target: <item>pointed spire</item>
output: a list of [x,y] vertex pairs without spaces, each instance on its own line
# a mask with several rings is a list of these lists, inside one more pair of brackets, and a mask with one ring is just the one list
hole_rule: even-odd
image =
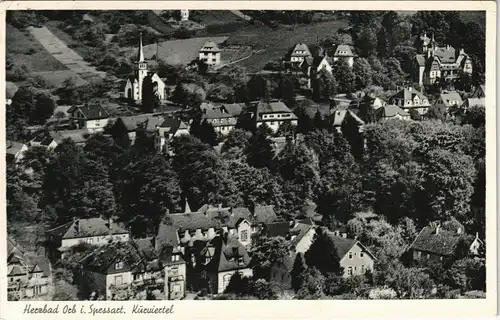
[[191,213],[191,210],[187,200],[186,198],[185,204],[185,208],[184,213]]
[[142,40],[142,31],[140,34],[139,46],[138,57],[138,62],[144,62],[144,56]]

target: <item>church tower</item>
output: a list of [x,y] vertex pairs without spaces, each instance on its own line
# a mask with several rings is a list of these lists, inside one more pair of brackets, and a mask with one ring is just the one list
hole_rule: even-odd
[[138,82],[139,101],[140,100],[142,99],[142,89],[143,79],[147,76],[148,72],[148,68],[147,63],[144,58],[143,46],[142,39],[142,33],[140,33],[139,46],[137,62],[136,78]]

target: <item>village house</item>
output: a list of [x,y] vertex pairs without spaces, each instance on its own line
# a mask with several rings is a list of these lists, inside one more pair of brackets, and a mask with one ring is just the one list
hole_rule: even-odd
[[445,91],[440,94],[438,99],[437,99],[434,104],[436,108],[437,107],[446,111],[448,111],[450,107],[461,107],[463,103],[462,99],[459,93],[455,91]]
[[148,134],[152,134],[156,133],[158,125],[162,124],[163,120],[162,114],[156,113],[152,113],[148,114],[144,114],[133,116],[129,116],[121,117],[117,118],[111,127],[109,131],[112,136],[116,139],[120,139],[126,136],[129,140],[132,146],[135,142],[136,136],[138,131],[147,132]]
[[142,101],[142,94],[143,82],[147,75],[151,75],[151,79],[153,84],[153,88],[155,96],[160,100],[165,100],[167,96],[166,87],[164,81],[159,77],[157,73],[151,73],[148,69],[148,64],[145,60],[144,55],[142,40],[142,34],[141,32],[139,43],[138,53],[137,58],[136,65],[136,69],[133,75],[128,78],[120,94],[121,97],[127,99],[137,101]]
[[6,154],[7,162],[16,163],[20,162],[24,157],[25,152],[28,150],[28,146],[23,143],[7,140],[6,143]]
[[70,116],[70,120],[75,124],[78,129],[87,129],[90,133],[99,132],[103,131],[108,123],[109,119],[109,115],[105,109],[99,104],[85,104],[87,105],[73,106],[67,111]]
[[49,262],[42,257],[36,256],[32,256],[28,257],[14,240],[9,237],[7,243],[7,286],[8,300],[24,300],[29,299],[36,300],[48,295],[51,282],[51,272]]
[[70,139],[74,144],[81,146],[85,145],[86,141],[87,141],[91,134],[88,129],[78,129],[76,130],[50,131],[51,132],[41,132],[35,136],[32,140],[29,141],[29,146],[39,146],[47,148],[49,150],[53,150],[66,139]]
[[333,56],[333,60],[334,62],[339,61],[344,61],[352,68],[353,66],[355,55],[352,47],[348,45],[347,45],[342,44],[338,45]]
[[459,77],[461,73],[465,73],[472,74],[473,67],[471,58],[461,49],[458,51],[454,48],[448,45],[442,47],[438,45],[434,38],[434,34],[432,34],[432,38],[428,38],[425,32],[420,38],[422,45],[421,52],[415,56],[413,66],[413,78],[421,85],[431,85],[440,79],[444,79],[453,80]]
[[351,122],[357,126],[357,131],[360,133],[364,131],[365,122],[355,114],[352,110],[347,107],[343,106],[338,107],[330,109],[330,115],[328,116],[331,120],[333,127],[338,133],[342,133],[342,129],[347,123]]
[[207,103],[203,103],[200,107],[202,114],[201,121],[207,121],[207,123],[211,124],[216,132],[222,135],[228,135],[233,129],[234,131],[237,121],[237,117],[231,113],[229,113],[227,108],[223,105],[217,106]]
[[255,119],[257,128],[261,126],[264,122],[275,134],[279,128],[283,123],[287,122],[294,126],[296,126],[298,122],[297,116],[281,101],[277,100],[272,101],[268,102],[261,101],[253,105],[256,111]]
[[89,254],[84,257],[80,262],[82,269],[82,291],[88,294],[91,299],[100,298],[107,300],[119,299],[120,292],[125,292],[130,289],[139,292],[143,291],[147,288],[156,289],[161,288],[162,292],[165,285],[161,265],[156,261],[148,261],[133,244],[132,242],[124,242],[120,243],[114,243],[96,248]]
[[327,73],[327,75],[331,76],[333,71],[332,66],[334,62],[333,59],[325,54],[326,55],[318,55],[314,57],[306,57],[301,65],[305,76],[307,80],[307,88],[310,89],[312,88],[314,78],[319,76],[323,72]]
[[394,105],[386,105],[382,107],[381,107],[376,110],[375,111],[375,117],[377,121],[381,121],[393,119],[406,120],[411,120],[411,117],[409,113],[398,106]]
[[[165,282],[164,297],[168,300],[176,300],[184,298],[186,294],[186,263],[182,257],[178,249],[168,245],[157,248],[156,238],[152,237],[139,239],[134,239],[134,244],[150,264],[159,263],[163,271]],[[144,281],[148,281],[148,276],[152,276],[150,274],[142,272],[133,274],[134,283],[139,284],[144,283]],[[152,268],[156,270],[159,268]]]
[[364,274],[368,271],[373,272],[375,257],[362,243],[355,239],[351,239],[347,237],[347,233],[333,232],[327,230],[323,227],[320,232],[326,232],[333,242],[337,251],[338,256],[340,260],[340,265],[343,269],[343,277],[348,277],[354,275],[360,275]]
[[480,85],[476,87],[474,91],[470,97],[471,98],[485,98],[485,91],[486,93],[485,85]]
[[296,253],[291,252],[284,257],[282,261],[277,261],[271,266],[270,271],[269,282],[273,284],[278,286],[282,290],[288,290],[292,288],[292,277],[291,275],[293,268],[297,255]]
[[179,118],[174,116],[163,116],[163,121],[157,128],[157,132],[155,142],[155,148],[160,152],[165,153],[169,152],[168,147],[169,142],[175,137],[178,137],[184,135],[189,135],[189,126]]
[[483,241],[479,238],[477,233],[475,237],[465,234],[464,230],[460,227],[455,230],[448,230],[444,229],[439,225],[434,226],[427,226],[422,229],[409,248],[409,252],[411,255],[413,261],[437,260],[441,261],[444,259],[459,259],[466,255],[478,256],[481,249],[484,245]]
[[220,294],[224,292],[228,285],[232,277],[236,273],[240,273],[242,277],[251,277],[253,272],[250,266],[251,261],[248,252],[238,239],[229,235],[224,236],[218,236],[207,242],[198,254],[200,262],[197,265],[199,277],[199,286],[201,289],[206,288],[209,294]]
[[215,66],[220,64],[221,60],[221,51],[215,42],[211,41],[207,41],[202,47],[199,51],[199,60],[201,60],[205,62],[208,66]]
[[180,15],[181,21],[188,21],[189,19],[189,10],[185,9],[184,10],[180,10]]
[[307,45],[303,43],[299,43],[295,45],[290,54],[290,58],[289,62],[290,66],[292,69],[296,69],[300,68],[302,64],[305,60],[307,58],[312,58],[312,55]]
[[429,99],[421,92],[411,87],[407,87],[409,88],[404,88],[399,91],[389,99],[389,104],[396,105],[409,112],[411,110],[417,110],[420,115],[427,113],[430,106]]
[[47,231],[47,238],[49,255],[53,258],[63,257],[65,251],[74,246],[84,243],[92,245],[106,245],[112,242],[127,242],[130,238],[129,232],[125,229],[119,226],[116,222],[111,219],[93,218],[76,219]]

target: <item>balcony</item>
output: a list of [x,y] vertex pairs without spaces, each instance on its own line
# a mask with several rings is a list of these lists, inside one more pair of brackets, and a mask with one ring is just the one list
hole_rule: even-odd
[[182,275],[177,275],[173,276],[169,276],[168,278],[168,281],[171,282],[184,281],[184,276]]

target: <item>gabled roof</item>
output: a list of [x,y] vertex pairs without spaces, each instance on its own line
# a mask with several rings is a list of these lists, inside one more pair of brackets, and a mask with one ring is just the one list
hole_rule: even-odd
[[410,117],[410,114],[406,111],[395,105],[387,105],[379,108],[375,111],[379,118],[390,118],[394,117],[398,115],[405,117]]
[[[248,267],[250,263],[250,258],[247,251],[243,245],[235,238],[229,237],[226,242],[219,235],[212,240],[209,244],[215,247],[215,252],[214,256],[207,266],[207,269],[219,272],[242,269]],[[243,263],[237,264],[240,257]]]
[[391,97],[391,99],[400,99],[409,100],[413,100],[415,96],[418,96],[420,100],[427,99],[427,98],[424,94],[417,90],[411,87],[407,88],[404,88]]
[[280,221],[279,222],[275,222],[264,224],[265,229],[266,231],[266,235],[269,237],[286,237],[289,233],[290,230],[288,222]]
[[456,56],[455,52],[455,48],[451,47],[436,47],[433,54],[439,58],[441,63],[446,64],[451,64],[455,62]]
[[47,231],[51,235],[64,239],[81,238],[95,236],[102,236],[112,234],[128,234],[128,231],[119,226],[116,222],[112,221],[109,225],[109,221],[101,218],[89,218],[87,219],[77,219]]
[[153,118],[159,118],[162,116],[158,114],[143,114],[141,115],[133,116],[119,117],[117,121],[121,122],[127,131],[130,132],[137,130],[138,126],[142,123],[146,122],[148,119]]
[[459,107],[463,102],[461,97],[459,93],[455,91],[450,91],[452,92],[444,92],[440,94],[440,98],[445,106],[449,107],[453,105],[458,104]]
[[212,41],[207,41],[200,50],[200,52],[219,52],[221,51],[218,47],[216,43]]
[[355,113],[348,109],[344,107],[339,107],[332,112],[333,118],[333,125],[336,126],[341,126],[343,123],[347,115],[348,115],[354,119],[358,124],[359,126],[364,125],[364,121],[355,114]]
[[364,251],[372,257],[372,259],[376,259],[376,257],[365,247],[358,241],[354,239],[341,237],[342,236],[336,236],[333,232],[327,231],[336,248],[339,258],[342,260],[346,255],[355,245],[359,245]]
[[450,256],[454,254],[458,244],[462,240],[472,243],[472,238],[464,234],[455,231],[443,230],[441,227],[436,234],[436,227],[427,226],[422,229],[410,247],[412,249],[432,253],[443,256]]
[[[304,57],[311,56],[310,50],[309,49],[307,45],[303,43],[297,43],[291,53],[291,56],[300,57]],[[304,53],[295,53],[298,51],[304,51]]]
[[18,90],[18,86],[13,82],[7,81],[5,82],[6,90],[6,99],[12,99],[17,91]]
[[109,115],[107,111],[99,104],[88,104],[80,106],[75,106],[71,107],[67,112],[71,114],[79,110],[86,120],[100,119],[104,119],[109,117]]
[[353,57],[354,55],[352,49],[349,45],[338,45],[335,51],[334,56],[337,57]]
[[278,218],[274,210],[274,206],[272,205],[267,205],[263,206],[255,206],[254,211],[254,215],[253,215],[256,222],[261,223],[270,223],[274,222],[278,220]]
[[235,103],[231,104],[223,104],[223,106],[228,114],[229,114],[235,117],[240,116],[245,106],[245,104],[243,103]]
[[124,264],[123,272],[131,270],[144,259],[139,253],[138,251],[131,242],[119,242],[101,246],[100,246],[80,261],[84,268],[106,274],[114,263],[123,262]]
[[186,230],[192,231],[198,229],[206,230],[210,228],[215,228],[219,227],[219,222],[209,217],[202,212],[192,212],[190,213],[182,213],[168,214],[167,218],[170,224],[178,231],[183,232]]

